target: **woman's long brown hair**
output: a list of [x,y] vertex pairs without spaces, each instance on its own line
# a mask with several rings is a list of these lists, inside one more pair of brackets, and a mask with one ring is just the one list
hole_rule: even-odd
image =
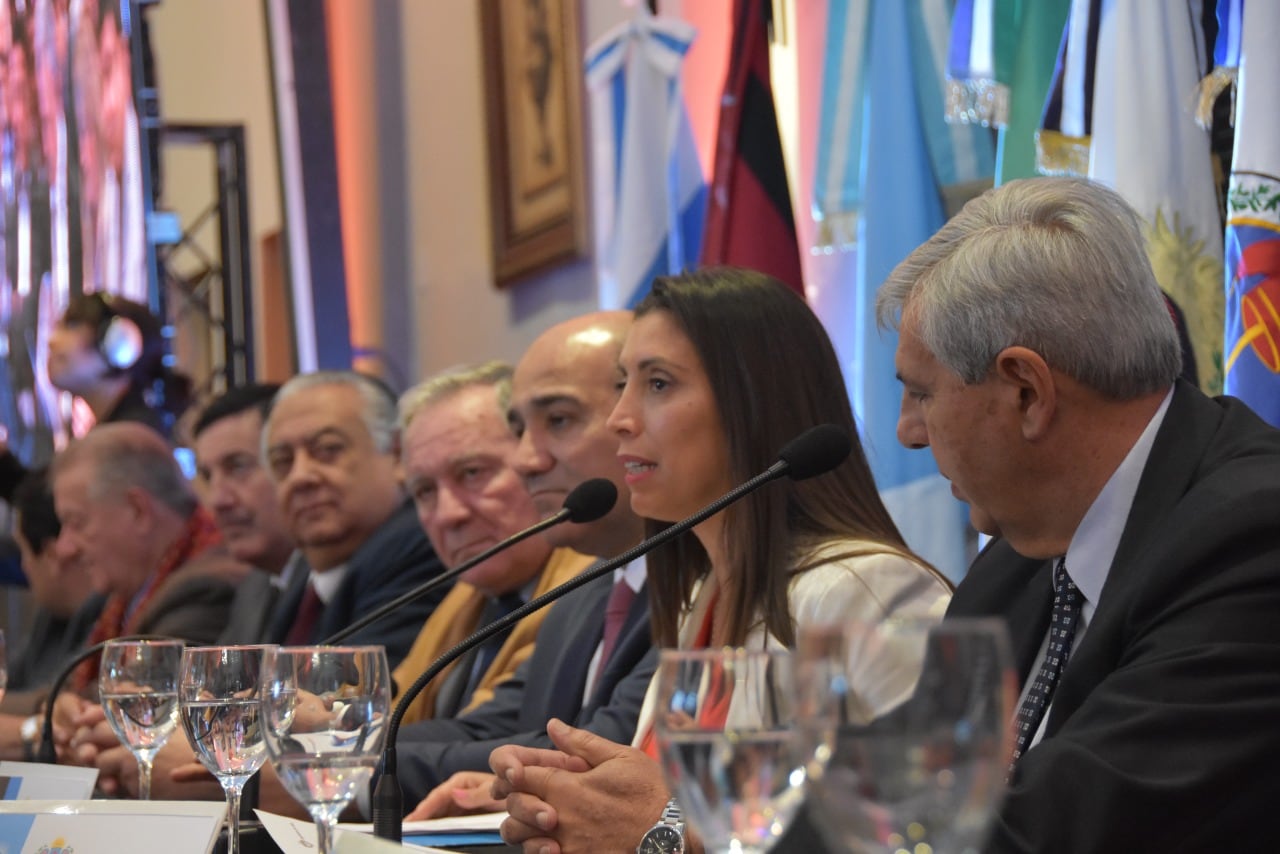
[[[766,631],[788,646],[794,644],[795,628],[788,601],[788,585],[795,572],[808,568],[792,566],[802,549],[837,539],[868,541],[866,552],[897,552],[927,565],[910,551],[881,501],[863,451],[837,357],[823,326],[802,299],[775,278],[738,268],[714,268],[656,280],[650,293],[637,307],[636,316],[665,311],[692,343],[709,378],[725,433],[734,483],[744,481],[771,465],[782,446],[813,425],[831,422],[847,430],[854,444],[848,459],[828,474],[800,482],[785,480],[768,485],[723,511],[727,554],[735,587],[720,594],[729,597],[725,641],[739,646],[762,617]],[[648,571],[653,636],[661,646],[676,646],[679,616],[690,604],[694,583],[710,571],[708,555],[691,532],[651,552]],[[648,522],[650,536],[667,523]]]

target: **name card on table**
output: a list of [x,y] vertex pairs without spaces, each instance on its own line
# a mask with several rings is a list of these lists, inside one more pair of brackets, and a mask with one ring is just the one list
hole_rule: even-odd
[[90,768],[34,763],[0,761],[0,800],[45,800],[50,799],[81,800],[88,799],[92,794],[98,773],[97,768]]
[[[256,813],[264,828],[284,854],[316,854],[316,830],[313,822],[289,818],[258,809]],[[431,854],[450,854],[447,850],[407,844],[402,845],[373,836],[368,833],[339,827],[335,835],[334,846],[336,854],[392,854],[406,850]]]
[[171,801],[138,802],[134,801],[37,800],[0,802],[0,853],[11,854],[116,854],[124,850],[134,854],[210,854],[225,819],[226,804],[219,802]]

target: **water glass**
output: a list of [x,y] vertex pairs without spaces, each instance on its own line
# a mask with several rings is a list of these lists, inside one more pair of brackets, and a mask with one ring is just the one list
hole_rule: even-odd
[[260,720],[261,702],[259,688],[266,645],[188,647],[183,655],[179,692],[181,718],[189,741],[199,760],[217,777],[225,792],[228,804],[228,854],[238,854],[240,803],[244,785],[259,769],[267,757]]
[[804,770],[793,747],[794,682],[792,653],[782,650],[709,649],[688,651],[663,649],[658,666],[658,700],[654,729],[660,762],[685,817],[709,851],[751,853],[768,851],[786,829],[803,796]]
[[184,643],[176,640],[153,640],[149,641],[110,641],[103,649],[99,674],[99,696],[108,722],[119,739],[135,755],[139,768],[139,800],[150,799],[152,764],[155,756],[176,728],[178,719],[178,687]]
[[[1001,620],[888,620],[873,624],[860,623],[803,632],[799,640],[797,723],[804,751],[809,755],[808,786],[815,822],[835,848],[871,852],[927,851],[958,852],[979,851],[1003,792],[1011,741],[1011,720],[1018,691],[1005,628]],[[879,664],[887,661],[896,664],[890,671]]]
[[367,786],[382,748],[390,706],[390,674],[382,646],[357,646],[347,647],[303,646],[270,648],[265,653],[262,681],[262,698],[267,754],[286,789],[309,811],[316,823],[320,854],[331,853],[333,833],[338,816],[362,786]]

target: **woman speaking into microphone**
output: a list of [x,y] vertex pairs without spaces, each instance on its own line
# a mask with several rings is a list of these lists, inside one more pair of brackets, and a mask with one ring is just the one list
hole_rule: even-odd
[[[647,559],[653,639],[663,647],[768,649],[793,646],[799,628],[843,621],[943,615],[950,593],[948,582],[907,547],[880,500],[861,446],[837,357],[822,324],[799,296],[771,277],[748,270],[722,268],[657,279],[640,306],[620,357],[620,398],[610,419],[631,490],[632,508],[648,521],[650,535],[688,516],[772,464],[783,444],[814,425],[830,423],[846,430],[854,445],[849,457],[825,475],[796,482],[785,480],[753,493],[652,552]],[[548,730],[559,752],[509,746],[495,750],[490,762],[498,777],[494,795],[506,795],[511,817],[503,826],[504,839],[532,850],[635,850],[671,798],[651,746],[655,687],[651,685],[633,745],[627,748],[553,721]],[[895,678],[907,683],[918,668],[886,655],[862,668],[869,683],[892,692]],[[549,767],[565,773],[539,773]]]

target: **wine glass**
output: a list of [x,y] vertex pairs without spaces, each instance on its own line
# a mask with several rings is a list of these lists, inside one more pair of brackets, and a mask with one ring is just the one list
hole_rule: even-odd
[[875,624],[860,623],[802,632],[799,642],[797,725],[809,756],[808,790],[816,822],[829,841],[843,849],[871,852],[923,851],[946,852],[978,851],[1004,790],[1005,773],[1011,754],[1011,721],[1018,691],[1003,621],[984,619],[919,620],[891,619]]
[[150,641],[109,641],[103,649],[99,675],[99,694],[106,718],[118,738],[135,756],[139,769],[139,800],[150,799],[152,763],[156,754],[174,731],[178,718],[178,684],[184,643],[177,640],[154,640]]
[[384,649],[380,646],[305,646],[269,648],[265,654],[262,681],[264,732],[268,756],[287,790],[308,809],[316,824],[320,854],[331,853],[334,828],[340,811],[354,798],[360,786],[367,786],[380,754],[390,708],[390,676]]
[[802,799],[803,769],[794,752],[792,726],[794,702],[793,658],[789,651],[729,649],[661,650],[658,668],[658,693],[655,734],[659,757],[669,784],[690,824],[696,829],[708,851],[751,853],[768,851],[784,831]]
[[229,809],[227,854],[239,852],[239,824],[241,795],[245,784],[267,759],[260,721],[261,699],[259,688],[266,645],[188,647],[183,654],[179,691],[181,718],[190,743],[201,762],[217,777],[225,792]]

